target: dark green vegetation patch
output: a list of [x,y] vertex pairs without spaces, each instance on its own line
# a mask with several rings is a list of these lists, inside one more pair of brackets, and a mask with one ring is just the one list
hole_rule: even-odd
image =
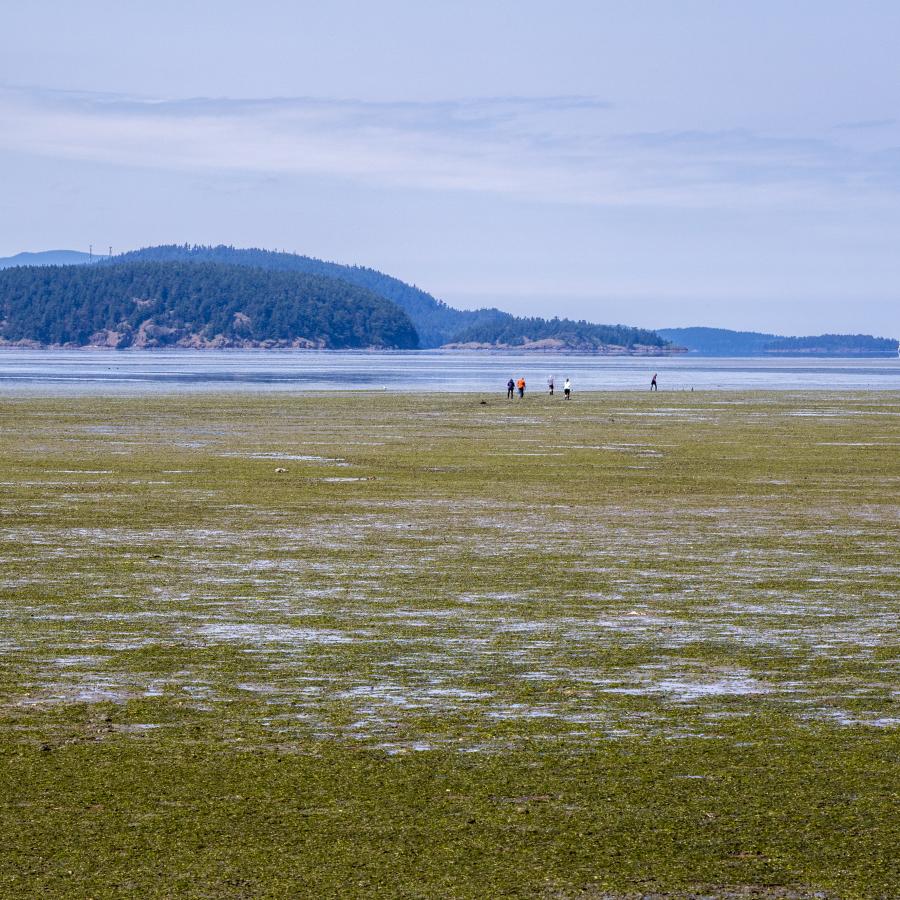
[[577,395],[571,403],[539,396],[510,404],[492,396],[209,396],[102,399],[5,399],[0,407],[0,895],[12,897],[624,897],[893,898],[898,885],[898,524],[900,405],[893,394],[696,394]]
[[456,336],[455,341],[459,343],[484,343],[507,347],[521,347],[537,341],[556,341],[567,349],[590,353],[614,347],[632,350],[639,348],[650,349],[660,352],[670,346],[669,342],[653,331],[621,325],[605,325],[562,318],[546,319],[535,317],[506,317],[484,321],[469,327]]
[[205,263],[143,262],[135,263],[10,268],[0,272],[0,338],[10,342],[33,341],[46,345],[98,345],[115,347],[239,346],[264,344],[314,346],[337,349],[373,347],[411,349],[418,347],[418,336],[408,316],[394,304],[367,289],[324,276]]

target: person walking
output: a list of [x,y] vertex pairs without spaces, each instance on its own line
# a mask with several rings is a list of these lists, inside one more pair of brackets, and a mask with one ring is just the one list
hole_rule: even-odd
[[564,383],[564,396],[566,400],[569,400],[571,396],[571,380],[567,377]]
[[650,391],[658,391],[657,378],[657,373],[654,373],[652,377],[651,382]]
[[507,384],[507,400],[514,399],[514,392],[515,384],[514,379],[510,378]]
[[520,376],[516,384],[517,388],[518,388],[519,398],[523,400],[526,386],[526,382],[524,378]]
[[550,397],[554,395],[554,376],[550,375],[547,381],[549,393]]

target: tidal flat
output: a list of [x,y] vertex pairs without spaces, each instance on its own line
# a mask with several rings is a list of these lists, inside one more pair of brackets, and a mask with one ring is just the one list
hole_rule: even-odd
[[900,894],[900,502],[900,396],[893,392],[722,393],[528,395],[523,402],[476,394],[210,394],[73,398],[18,395],[0,400],[0,896],[9,897],[895,898]]

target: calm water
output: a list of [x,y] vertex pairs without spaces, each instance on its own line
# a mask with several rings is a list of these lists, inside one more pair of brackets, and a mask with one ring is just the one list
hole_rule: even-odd
[[808,359],[704,358],[688,356],[666,358],[604,357],[546,354],[494,354],[447,351],[390,352],[232,351],[44,351],[0,350],[0,395],[14,392],[71,394],[158,392],[176,390],[318,391],[333,390],[449,391],[504,392],[507,379],[524,375],[531,390],[545,390],[547,376],[553,373],[559,390],[565,377],[571,377],[574,390],[647,390],[652,373],[658,372],[660,390],[719,389],[723,390],[858,389],[897,390],[900,386],[900,359]]

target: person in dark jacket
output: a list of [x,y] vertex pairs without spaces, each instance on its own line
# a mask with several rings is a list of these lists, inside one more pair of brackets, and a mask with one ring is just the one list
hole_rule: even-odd
[[514,379],[510,378],[507,384],[507,399],[514,399],[514,392],[515,384]]

